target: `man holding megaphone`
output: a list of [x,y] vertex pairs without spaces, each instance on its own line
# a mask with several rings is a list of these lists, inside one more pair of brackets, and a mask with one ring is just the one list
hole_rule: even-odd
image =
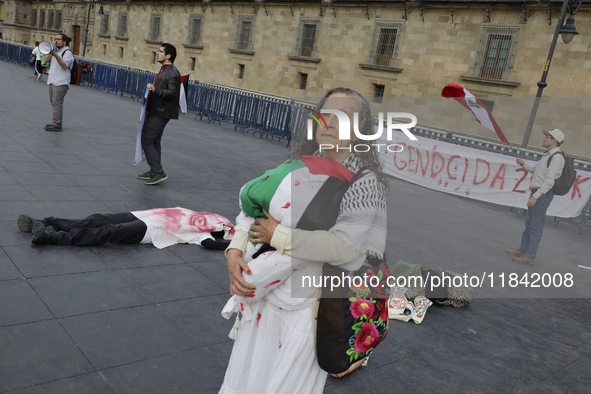
[[49,75],[48,80],[50,101],[53,109],[53,123],[45,125],[45,130],[58,132],[62,130],[63,108],[63,104],[65,96],[69,88],[71,77],[70,71],[74,63],[74,57],[72,52],[67,46],[72,39],[60,32],[56,37],[51,49],[48,54],[44,56],[44,62],[50,62]]

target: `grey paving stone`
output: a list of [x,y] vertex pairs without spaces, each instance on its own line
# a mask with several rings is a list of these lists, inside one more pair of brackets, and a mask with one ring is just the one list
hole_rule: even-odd
[[213,394],[218,392],[222,382],[224,372],[219,371],[225,367],[221,363],[212,360],[215,353],[207,348],[198,348],[170,355],[105,370],[103,372],[107,382],[115,394],[157,394],[166,393],[191,394],[195,393],[204,394]]
[[0,281],[5,280],[22,278],[21,274],[13,263],[2,249],[0,249]]
[[[179,327],[186,333],[196,340],[202,345],[211,345],[226,342],[233,343],[228,336],[235,322],[235,316],[228,320],[221,318],[219,313],[229,298],[229,294],[223,294],[162,303],[158,303],[158,309],[168,316]],[[196,310],[204,307],[212,312],[211,318],[204,318],[194,312]]]
[[591,377],[589,373],[591,369],[591,355],[587,354],[560,370],[547,377],[541,382],[531,388],[527,393],[562,393],[564,392],[582,394],[588,393],[591,386]]
[[[6,280],[0,281],[0,298],[2,301],[0,304],[0,327],[8,326],[53,318],[52,315],[39,297],[31,287],[27,281],[23,279],[16,279],[12,280]],[[14,305],[20,305],[17,309]]]
[[437,347],[422,353],[416,357],[427,365],[425,371],[438,377],[438,382],[446,380],[458,383],[466,389],[458,391],[485,393],[517,393],[533,384],[537,380],[530,375],[514,368],[502,358],[491,356],[484,357],[478,346],[466,341],[454,341]]
[[105,266],[109,269],[119,269],[169,265],[170,264],[180,264],[184,262],[168,249],[158,249],[153,246],[148,244],[140,245],[112,244],[106,244],[99,246],[93,247],[94,252],[104,260]]
[[150,303],[147,297],[141,294],[132,287],[127,279],[115,271],[102,271],[86,273],[34,278],[29,281],[36,291],[56,317],[62,317],[141,305]]
[[199,342],[185,333],[170,320],[167,315],[160,312],[156,306],[149,305],[141,307],[129,308],[89,314],[60,319],[61,323],[80,349],[97,370],[144,360],[192,348],[199,346]]
[[16,229],[15,233],[24,240],[24,246],[13,246],[3,247],[4,250],[25,277],[29,278],[80,272],[105,270],[110,268],[96,252],[94,248],[88,247],[71,247],[51,245],[34,245],[30,243],[31,235],[20,232],[16,233]]
[[92,201],[97,199],[86,191],[76,186],[54,186],[50,187],[42,186],[33,186],[29,185],[25,186],[26,190],[34,196],[38,201]]
[[36,199],[32,193],[21,185],[15,184],[4,184],[0,190],[0,201],[32,201]]
[[64,176],[60,174],[51,174],[29,173],[14,173],[14,178],[22,185],[47,186],[76,186],[73,182]]
[[92,371],[92,367],[57,321],[53,320],[0,328],[0,347],[2,351],[0,358],[0,392],[26,387],[72,376]]
[[178,244],[170,247],[169,250],[185,262],[190,263],[197,262],[201,263],[202,262],[207,263],[217,261],[224,261],[224,265],[226,260],[223,251],[211,250],[206,249],[198,245],[184,244]]
[[119,273],[130,281],[131,286],[153,302],[161,302],[226,293],[226,289],[219,286],[198,271],[185,264],[180,265],[171,265],[120,270]]
[[209,261],[198,263],[192,263],[191,266],[201,273],[205,275],[213,281],[219,286],[226,291],[229,291],[230,284],[229,275],[227,269],[227,264],[225,260],[221,260],[217,261]]
[[83,375],[62,379],[54,382],[42,384],[19,390],[14,391],[15,394],[80,394],[84,393],[91,394],[111,394],[112,392],[108,386],[100,376],[99,373],[89,373]]

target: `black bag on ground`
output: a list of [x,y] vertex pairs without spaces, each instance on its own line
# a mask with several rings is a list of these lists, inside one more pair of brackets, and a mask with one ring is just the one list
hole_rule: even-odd
[[552,159],[555,155],[562,154],[565,160],[563,169],[560,177],[556,179],[554,185],[552,189],[553,194],[559,196],[565,195],[569,192],[573,185],[576,179],[577,174],[574,168],[574,159],[566,156],[563,152],[556,152],[551,155],[547,162],[547,166],[548,168]]

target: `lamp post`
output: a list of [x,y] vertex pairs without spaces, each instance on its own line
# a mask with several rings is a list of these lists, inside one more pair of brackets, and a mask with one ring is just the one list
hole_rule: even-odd
[[[85,57],[86,53],[87,40],[89,28],[89,22],[91,10],[93,7],[93,3],[97,1],[98,0],[89,0],[88,6],[88,10],[87,21],[85,32],[85,37],[83,51],[82,57]],[[104,14],[102,5],[101,4],[98,12],[99,16]]]
[[[582,2],[581,0],[564,0],[560,15],[556,25],[556,27],[552,42],[545,65],[541,80],[537,83],[538,87],[538,91],[534,103],[521,148],[526,148],[528,143],[535,119],[543,90],[547,85],[546,80],[559,34],[561,34],[565,44],[568,44],[574,37],[574,35],[579,34],[574,25],[574,16],[578,11]],[[570,15],[567,19],[566,24],[563,25],[567,10]]]

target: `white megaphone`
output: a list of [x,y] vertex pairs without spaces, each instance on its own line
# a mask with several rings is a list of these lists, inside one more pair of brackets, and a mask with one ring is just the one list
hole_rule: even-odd
[[52,46],[49,42],[45,41],[41,41],[38,46],[40,53],[45,55],[50,53]]

